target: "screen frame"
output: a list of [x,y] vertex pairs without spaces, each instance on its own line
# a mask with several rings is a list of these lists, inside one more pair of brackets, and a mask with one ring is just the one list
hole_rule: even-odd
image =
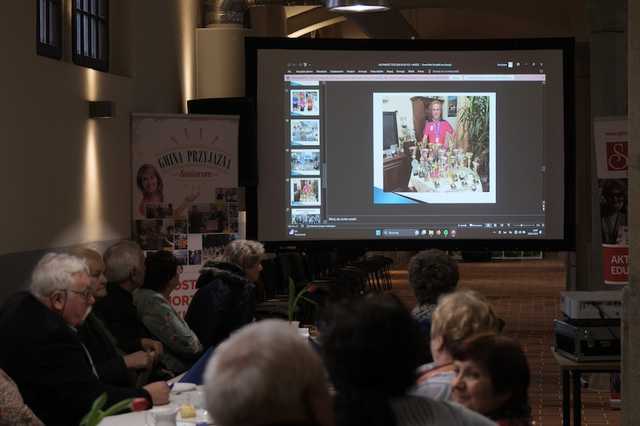
[[[369,250],[418,250],[428,248],[439,248],[449,250],[529,250],[574,251],[576,243],[576,222],[575,191],[576,187],[575,138],[575,81],[574,62],[575,40],[571,38],[501,39],[463,40],[420,40],[350,39],[330,39],[247,37],[245,41],[245,60],[246,96],[257,102],[257,63],[258,51],[274,49],[299,50],[311,50],[422,51],[522,50],[561,50],[563,59],[564,143],[564,220],[563,239],[460,239],[456,238],[438,239],[328,239],[265,241],[266,249],[277,249],[285,247],[305,248],[336,247],[363,248]],[[258,212],[257,191],[246,195],[256,199],[248,200],[247,206],[255,206],[255,210],[247,212],[248,225],[255,233],[246,237],[257,239],[258,233]]]

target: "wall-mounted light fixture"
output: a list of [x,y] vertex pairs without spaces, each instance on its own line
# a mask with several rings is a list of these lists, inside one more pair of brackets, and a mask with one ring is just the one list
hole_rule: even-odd
[[389,10],[391,7],[391,0],[325,0],[326,8],[334,12],[349,12],[353,13],[366,12],[380,12]]
[[114,102],[110,101],[89,101],[89,118],[111,118],[115,116]]

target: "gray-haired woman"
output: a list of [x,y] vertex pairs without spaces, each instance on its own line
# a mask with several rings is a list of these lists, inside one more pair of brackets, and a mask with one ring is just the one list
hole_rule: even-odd
[[215,347],[224,340],[235,330],[253,321],[256,303],[254,282],[257,280],[262,269],[261,262],[264,252],[264,246],[259,242],[247,240],[236,240],[229,243],[225,248],[223,255],[215,262],[207,262],[196,284],[197,290],[189,306],[185,319],[190,328],[195,332],[205,351],[211,346]]

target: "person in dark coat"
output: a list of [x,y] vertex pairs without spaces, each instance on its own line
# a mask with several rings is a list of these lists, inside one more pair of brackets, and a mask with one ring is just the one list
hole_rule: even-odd
[[166,382],[153,383],[142,388],[132,388],[112,386],[101,382],[90,354],[77,336],[77,328],[87,316],[94,302],[93,293],[86,263],[79,258],[66,254],[49,253],[42,258],[33,271],[29,292],[19,292],[8,299],[0,311],[0,340],[5,343],[0,354],[0,367],[15,381],[26,403],[46,425],[75,425],[91,409],[93,401],[105,392],[108,398],[107,405],[129,398],[142,397],[156,404],[168,403],[169,389]]
[[[87,348],[94,362],[100,380],[109,384],[121,386],[127,386],[137,383],[136,370],[148,370],[152,368],[154,359],[150,352],[140,351],[125,355],[117,346],[116,340],[102,321],[95,313],[91,311],[78,330],[78,334],[82,342]],[[85,260],[88,266],[96,301],[106,297],[107,292],[106,288],[105,267],[102,257],[98,252],[85,248],[72,250],[71,254]]]
[[98,301],[95,306],[95,312],[115,338],[118,346],[125,353],[132,353],[142,350],[152,354],[155,361],[163,351],[163,345],[158,341],[150,338],[150,334],[146,329],[138,317],[132,294],[134,290],[140,287],[144,281],[144,254],[137,243],[130,241],[121,241],[108,248],[104,255],[104,260],[106,268],[105,274],[108,282],[107,287],[107,295]]
[[262,269],[261,262],[264,252],[264,248],[260,242],[245,240],[234,240],[227,245],[219,262],[209,262],[203,270],[196,284],[197,290],[189,306],[185,319],[190,328],[195,332],[205,350],[210,347],[214,347],[224,340],[235,330],[253,321],[256,302],[254,282],[257,280]]
[[[457,262],[445,252],[437,249],[431,249],[419,252],[410,260],[408,271],[408,278],[409,284],[413,291],[417,302],[412,314],[418,323],[427,343],[431,341],[431,317],[437,306],[438,300],[441,296],[455,291],[459,278],[459,274]],[[432,362],[434,358],[428,349],[425,355],[424,363]]]

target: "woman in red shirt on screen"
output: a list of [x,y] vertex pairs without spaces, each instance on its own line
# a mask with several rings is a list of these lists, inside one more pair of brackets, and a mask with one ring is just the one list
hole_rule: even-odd
[[442,119],[442,102],[437,100],[431,102],[429,107],[431,114],[431,120],[426,122],[423,133],[423,143],[434,143],[447,149],[448,145],[446,135],[449,134],[453,136],[454,131],[451,125],[447,121]]

